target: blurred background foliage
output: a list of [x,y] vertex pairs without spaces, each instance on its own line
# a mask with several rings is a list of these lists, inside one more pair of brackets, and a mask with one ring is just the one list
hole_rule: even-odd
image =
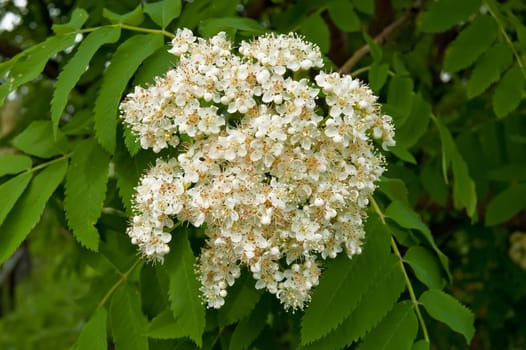
[[[470,349],[525,349],[526,342],[526,107],[524,103],[526,68],[526,3],[521,0],[467,0],[459,1],[367,0],[297,1],[275,0],[195,0],[182,3],[181,15],[166,25],[166,31],[173,32],[179,27],[189,27],[206,38],[222,30],[239,40],[270,30],[280,32],[299,31],[309,40],[318,44],[333,68],[367,81],[378,95],[386,113],[394,117],[397,128],[397,145],[389,159],[389,169],[378,196],[380,202],[402,197],[419,214],[430,228],[440,249],[449,257],[453,281],[445,288],[476,314],[476,333]],[[49,201],[40,221],[28,237],[0,269],[0,349],[62,349],[72,344],[104,293],[127,267],[134,250],[125,235],[111,235],[126,230],[127,211],[119,199],[118,185],[111,168],[103,209],[97,227],[102,239],[98,255],[78,245],[67,227],[64,211],[64,188],[61,184]],[[85,28],[107,24],[119,14],[128,14],[123,23],[137,23],[146,28],[158,28],[156,21],[133,12],[141,2],[137,0],[2,0],[0,4],[0,57],[4,62],[53,34],[53,25],[68,22],[74,8],[84,8],[89,15]],[[41,74],[6,97],[0,111],[0,155],[14,154],[24,147],[12,139],[36,120],[50,120],[49,106],[55,81],[75,50],[71,48],[50,57]],[[87,110],[93,103],[108,61],[118,44],[102,46],[71,93],[59,126],[69,139],[92,133],[93,123]],[[254,343],[260,347],[290,348],[297,344],[294,318],[276,316],[272,327],[266,327]],[[439,322],[427,322],[434,349],[466,348],[464,339]],[[172,63],[163,51],[149,58],[133,79],[133,84],[148,82]],[[152,288],[143,292],[143,310],[146,315],[155,315],[166,306]],[[150,342],[151,349],[175,348],[175,343],[159,340]],[[412,237],[400,231],[394,235],[402,246],[411,246]],[[151,281],[152,268],[144,266],[140,276],[130,278]],[[205,344],[218,347],[226,338],[207,341],[213,334],[205,333]],[[151,162],[151,155],[140,151],[142,166]],[[34,167],[46,160],[39,157],[33,157]],[[122,259],[112,256],[120,248]],[[416,284],[417,294],[426,286]],[[4,184],[10,178],[3,176],[0,180]]]

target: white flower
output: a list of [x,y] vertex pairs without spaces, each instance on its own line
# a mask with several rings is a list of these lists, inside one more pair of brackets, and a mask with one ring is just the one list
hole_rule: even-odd
[[[179,29],[169,51],[179,57],[179,63],[148,88],[137,87],[121,105],[123,120],[139,138],[142,147],[158,152],[165,148],[176,147],[177,158],[160,160],[141,178],[134,197],[134,216],[127,233],[148,260],[161,262],[169,251],[170,233],[176,223],[187,222],[195,226],[206,225],[207,243],[201,250],[198,266],[202,297],[209,307],[218,308],[224,305],[228,287],[234,284],[244,265],[255,280],[255,287],[276,295],[287,310],[302,308],[309,302],[312,289],[318,284],[322,261],[344,252],[350,257],[361,252],[368,200],[384,170],[382,157],[376,149],[373,139],[378,139],[384,149],[393,145],[394,128],[390,116],[380,116],[375,97],[369,88],[355,79],[335,73],[314,72],[314,79],[295,79],[293,72],[323,67],[323,62],[319,48],[294,34],[284,35],[267,34],[248,42],[242,41],[236,51],[223,32],[207,40],[194,37],[190,30]],[[180,145],[180,139],[192,139]]]

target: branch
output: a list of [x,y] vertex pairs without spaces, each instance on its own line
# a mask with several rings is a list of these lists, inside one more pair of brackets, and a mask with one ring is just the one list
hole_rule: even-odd
[[[348,74],[352,69],[364,56],[370,52],[370,48],[368,44],[366,44],[356,51],[344,64],[339,71],[340,74]],[[392,32],[400,26],[410,17],[412,12],[408,11],[405,15],[401,17],[391,24],[384,28],[382,32],[373,39],[378,44],[382,44],[388,37]]]

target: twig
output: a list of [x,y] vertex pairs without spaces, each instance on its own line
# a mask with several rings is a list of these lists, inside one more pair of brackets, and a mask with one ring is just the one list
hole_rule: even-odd
[[[356,51],[343,65],[339,70],[339,74],[348,74],[352,69],[370,50],[368,43]],[[409,18],[411,14],[411,11],[408,11],[405,15],[401,17],[391,24],[384,28],[382,32],[373,39],[377,44],[381,44],[387,39],[389,35]]]
[[98,309],[104,306],[111,296],[119,286],[126,282],[129,276],[137,266],[143,260],[139,257],[134,263],[125,273],[121,275],[120,279],[112,286],[104,296],[100,302],[98,303],[97,308]]

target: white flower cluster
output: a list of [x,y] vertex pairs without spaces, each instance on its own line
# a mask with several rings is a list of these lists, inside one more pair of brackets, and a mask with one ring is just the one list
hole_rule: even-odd
[[127,233],[147,259],[160,261],[169,250],[170,230],[177,222],[188,222],[197,227],[206,225],[207,244],[202,250],[198,265],[203,297],[209,307],[219,308],[223,305],[227,290],[240,275],[242,266],[246,266],[256,281],[255,287],[275,294],[287,309],[302,308],[310,299],[310,290],[318,284],[322,260],[344,251],[350,257],[361,252],[368,199],[383,171],[383,159],[374,146],[373,139],[379,139],[383,147],[394,145],[394,129],[390,117],[380,115],[376,98],[368,87],[349,76],[320,72],[310,73],[314,78],[297,78],[308,76],[311,68],[322,68],[323,62],[319,48],[295,35],[266,35],[249,42],[242,42],[235,51],[223,32],[207,40],[195,37],[190,30],[177,30],[170,52],[179,57],[178,65],[148,88],[136,87],[121,106],[124,120],[139,137],[142,147],[159,151],[170,146],[178,146],[182,134],[192,139],[179,146],[177,159],[161,160],[143,176],[134,196],[136,215]]
[[515,231],[510,237],[510,242],[509,255],[512,261],[518,265],[523,269],[526,270],[526,232]]

